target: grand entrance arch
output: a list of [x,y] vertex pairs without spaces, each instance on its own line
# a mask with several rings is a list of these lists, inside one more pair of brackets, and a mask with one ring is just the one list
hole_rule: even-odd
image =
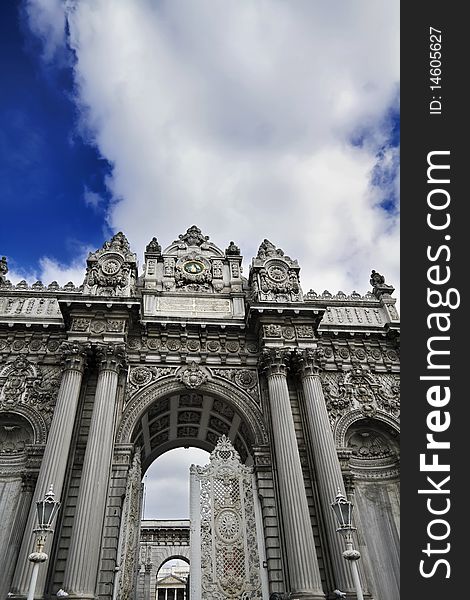
[[[48,536],[45,548],[50,560],[39,571],[35,598],[48,598],[65,591],[71,600],[135,600],[141,513],[141,472],[163,452],[189,444],[212,452],[222,434],[232,443],[244,466],[253,467],[256,495],[260,502],[269,592],[312,600],[322,600],[336,588],[353,597],[354,585],[330,507],[338,489],[363,496],[355,505],[374,518],[360,544],[372,553],[386,523],[392,540],[398,539],[396,494],[388,493],[387,518],[372,509],[373,498],[382,498],[395,481],[398,463],[372,482],[361,480],[371,470],[354,455],[355,447],[368,431],[352,430],[350,438],[341,433],[351,413],[389,423],[398,431],[400,407],[399,386],[399,320],[392,288],[379,273],[372,271],[368,293],[305,292],[300,285],[300,265],[267,239],[263,240],[244,277],[241,251],[233,241],[223,251],[194,225],[163,249],[155,237],[147,245],[141,270],[124,234],[119,232],[88,256],[83,285],[10,284],[5,261],[0,279],[0,355],[4,365],[0,374],[0,486],[9,486],[16,456],[11,456],[13,437],[27,430],[26,472],[14,481],[15,506],[5,494],[0,494],[0,512],[12,515],[12,507],[19,506],[17,517],[5,524],[3,539],[14,540],[17,551],[4,572],[3,589],[14,600],[25,600],[33,568],[27,558],[34,549],[35,503],[43,498],[51,483],[61,504],[53,535]],[[363,561],[362,581],[366,598],[397,600],[382,566],[394,569],[398,563],[396,549],[380,545],[380,561]],[[369,451],[392,445],[379,427],[368,438],[378,440]],[[9,414],[21,415],[42,434],[32,436],[23,421],[11,424]]]
[[[130,371],[129,380],[144,382],[135,397],[128,404],[118,428],[117,442],[124,447],[131,445],[135,448],[133,468],[140,468],[142,476],[153,461],[169,450],[180,447],[198,447],[212,453],[222,437],[232,444],[241,461],[249,467],[255,464],[255,456],[267,450],[267,429],[263,415],[253,399],[253,393],[259,395],[257,372],[252,369],[238,370],[234,379],[242,389],[226,377],[231,373],[200,366],[195,361],[186,366],[154,372],[140,367]],[[142,571],[138,552],[128,552],[129,544],[121,546],[122,563],[120,568],[119,583],[122,597],[128,594],[132,585],[136,586],[138,577],[133,584],[126,574]],[[142,489],[135,485],[127,490],[120,540],[130,536],[134,540],[133,514],[127,507],[133,505],[140,506]],[[258,503],[257,482],[250,477],[250,486],[254,486],[254,492],[250,489],[251,504]],[[256,554],[262,553],[264,561],[264,544],[258,549],[259,540],[255,534]],[[152,375],[161,375],[160,379],[152,381]],[[262,538],[262,526],[260,521],[259,526]]]

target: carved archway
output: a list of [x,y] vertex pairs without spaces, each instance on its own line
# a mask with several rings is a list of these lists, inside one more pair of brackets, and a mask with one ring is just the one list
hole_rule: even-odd
[[196,388],[188,387],[172,375],[147,386],[130,400],[124,412],[117,434],[117,444],[132,443],[141,448],[143,473],[155,459],[166,451],[182,446],[194,446],[210,452],[214,448],[218,438],[224,434],[230,438],[244,461],[252,462],[253,448],[267,444],[267,430],[262,414],[252,397],[239,389],[232,383],[223,379],[209,378]]

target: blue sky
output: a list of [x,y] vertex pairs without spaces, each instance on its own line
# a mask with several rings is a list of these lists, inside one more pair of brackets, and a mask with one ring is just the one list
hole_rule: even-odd
[[100,246],[113,232],[124,230],[140,260],[146,243],[156,234],[164,247],[195,222],[223,248],[232,238],[242,247],[246,267],[265,236],[301,262],[304,288],[366,292],[371,267],[385,274],[388,280],[398,284],[398,146],[399,142],[398,9],[395,3],[367,2],[259,0],[253,3],[168,0],[82,0],[25,0],[2,3],[0,127],[1,252],[8,257],[12,281],[22,278],[81,282],[86,253]]
[[0,103],[0,254],[8,257],[10,280],[82,282],[86,255],[117,231],[124,231],[141,263],[144,247],[156,235],[164,248],[194,223],[224,249],[232,239],[242,248],[245,275],[261,241],[266,237],[300,263],[303,289],[367,292],[372,267],[398,288],[399,278],[399,6],[396,2],[361,0],[254,0],[196,0],[24,0],[1,2]]
[[100,156],[97,148],[86,142],[77,130],[78,112],[73,99],[73,74],[71,65],[60,68],[45,66],[41,59],[41,44],[29,29],[23,3],[3,2],[1,9],[2,32],[1,37],[0,73],[2,84],[2,93],[0,98],[0,186],[2,213],[0,236],[2,251],[9,256],[10,268],[38,272],[40,268],[39,259],[43,256],[52,256],[64,263],[70,263],[83,244],[94,247],[103,244],[103,215],[84,203],[84,189],[88,189],[106,198],[105,178],[110,169],[108,161]]

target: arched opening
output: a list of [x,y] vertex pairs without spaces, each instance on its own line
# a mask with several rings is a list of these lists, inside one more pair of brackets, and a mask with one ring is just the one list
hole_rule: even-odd
[[132,433],[131,440],[141,451],[142,472],[145,473],[154,460],[169,450],[180,447],[192,447],[211,452],[222,435],[226,435],[230,440],[239,454],[242,461],[249,465],[253,463],[254,434],[252,424],[247,421],[231,402],[224,398],[211,393],[181,391],[171,395],[157,399],[148,406],[141,416]]
[[23,531],[31,499],[34,479],[28,478],[28,473],[26,469],[28,457],[28,447],[35,442],[34,430],[31,424],[25,417],[14,412],[0,412],[0,512],[3,523],[12,523],[12,527],[0,527],[0,563],[2,567],[2,575],[0,583],[0,596],[7,592],[4,586],[9,585],[17,559],[21,538],[17,535],[17,531]]
[[354,477],[355,517],[359,533],[365,538],[368,560],[388,565],[388,569],[383,569],[379,574],[372,569],[368,570],[373,574],[373,596],[389,600],[399,597],[399,437],[398,432],[391,424],[379,419],[369,418],[356,420],[347,429],[345,437],[347,447],[351,450],[350,467]]
[[[245,465],[250,466],[254,464],[255,448],[265,445],[267,441],[266,429],[261,411],[253,400],[233,385],[223,381],[212,379],[195,389],[189,389],[177,381],[169,379],[160,383],[147,386],[127,407],[118,430],[118,440],[122,443],[132,443],[140,458],[140,467],[146,495],[142,499],[142,515],[138,572],[138,598],[152,598],[157,582],[157,568],[170,558],[178,557],[189,562],[190,553],[189,538],[189,468],[190,464],[203,465],[209,464],[209,453],[213,451],[221,437],[225,435],[233,445]],[[185,600],[189,598],[189,590],[185,589]],[[182,470],[177,475],[178,461]]]
[[157,572],[157,576],[155,592],[155,600],[189,600],[189,562],[187,559],[174,556],[161,565]]

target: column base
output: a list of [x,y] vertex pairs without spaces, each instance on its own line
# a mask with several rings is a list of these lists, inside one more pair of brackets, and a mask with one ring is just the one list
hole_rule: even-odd
[[93,594],[68,592],[66,597],[65,595],[64,600],[95,600],[99,597]]
[[[350,590],[346,590],[344,593],[347,595],[342,599],[344,600],[357,600],[357,595],[355,591]],[[330,592],[326,594],[326,600],[341,600],[341,599],[338,595],[333,592]],[[364,600],[374,600],[373,596],[368,592],[363,592],[363,596]]]
[[313,592],[304,591],[300,592],[292,592],[287,596],[289,600],[325,600],[325,594],[318,592]]

